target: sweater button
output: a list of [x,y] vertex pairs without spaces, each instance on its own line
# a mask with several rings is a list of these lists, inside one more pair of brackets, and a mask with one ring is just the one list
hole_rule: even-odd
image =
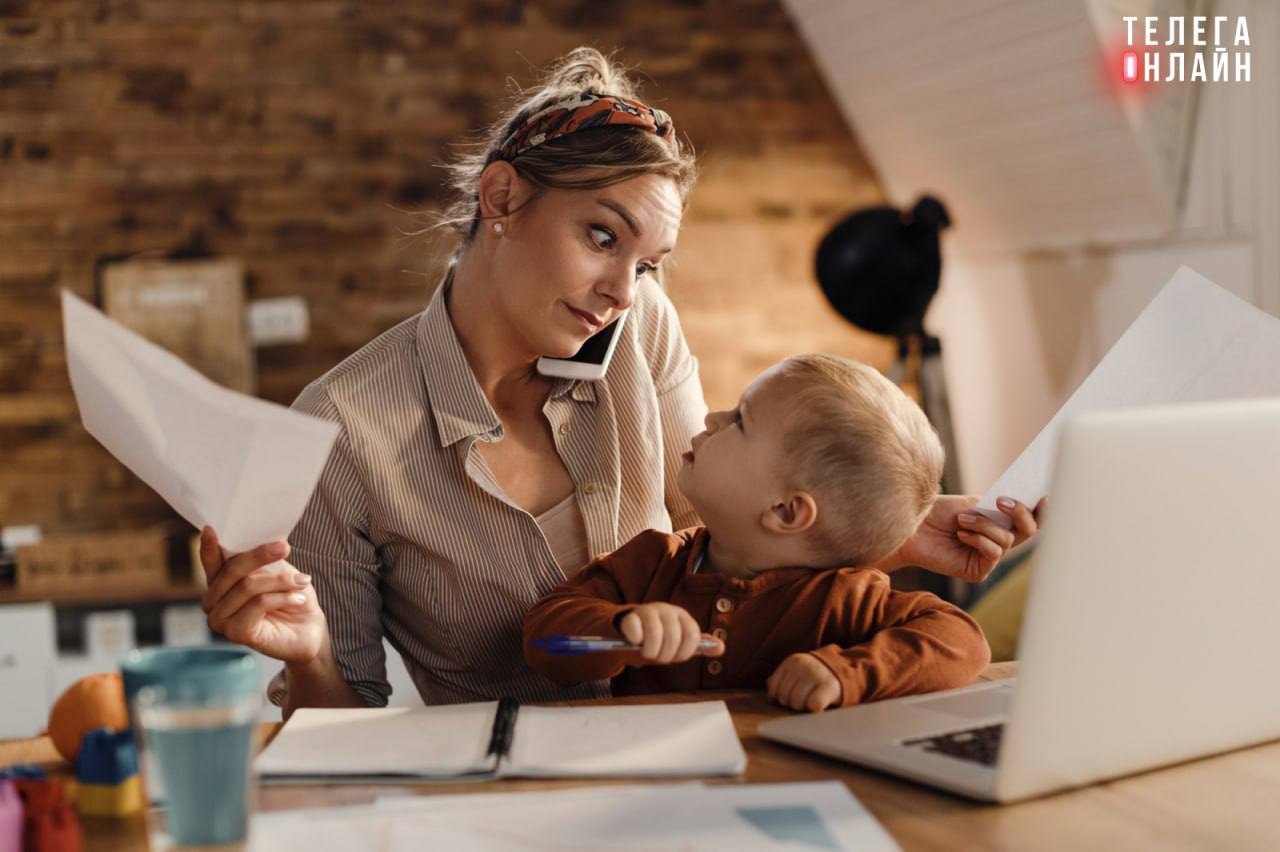
[[717,599],[715,603],[715,607],[718,612],[725,613],[729,612],[732,608],[733,604],[731,600],[722,596],[721,598]]
[[712,636],[717,639],[721,640],[723,643],[727,638],[727,630],[723,628],[715,628],[712,632]]
[[723,668],[722,663],[718,660],[712,660],[707,663],[707,671],[710,676],[717,676],[722,672]]

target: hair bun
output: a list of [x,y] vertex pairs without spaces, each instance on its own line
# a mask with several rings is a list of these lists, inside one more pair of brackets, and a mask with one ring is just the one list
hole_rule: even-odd
[[628,78],[626,69],[593,47],[578,47],[562,57],[547,70],[541,82],[541,91],[552,100],[568,93],[591,91],[602,94],[633,98],[637,97],[637,87]]
[[548,70],[544,84],[548,88],[563,89],[607,89],[613,75],[608,61],[597,49],[579,46],[561,59]]

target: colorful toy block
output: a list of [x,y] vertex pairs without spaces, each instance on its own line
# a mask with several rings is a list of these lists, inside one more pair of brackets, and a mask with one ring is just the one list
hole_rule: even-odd
[[140,812],[143,806],[143,796],[140,777],[136,775],[116,785],[78,784],[77,789],[77,808],[81,815],[97,817],[121,817]]
[[77,804],[81,815],[119,817],[138,812],[143,808],[143,794],[138,768],[137,754],[130,730],[112,731],[107,728],[97,728],[86,733],[82,739],[75,766],[77,781]]
[[83,833],[78,819],[68,800],[61,780],[54,778],[35,779],[19,778],[11,781],[17,788],[25,810],[23,852],[83,852]]
[[130,730],[113,731],[105,727],[92,730],[84,734],[75,764],[75,774],[79,782],[100,785],[116,784],[138,774],[137,754]]
[[32,764],[15,764],[0,770],[0,779],[6,779],[13,780],[20,779],[39,780],[46,777],[46,772],[40,766]]
[[24,827],[24,808],[14,781],[4,777],[0,782],[0,850],[19,850],[23,849]]

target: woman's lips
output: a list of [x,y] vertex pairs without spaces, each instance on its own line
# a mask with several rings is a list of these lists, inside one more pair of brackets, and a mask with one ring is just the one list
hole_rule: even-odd
[[682,458],[685,462],[691,465],[694,463],[694,455],[691,451],[687,451],[683,453]]
[[594,333],[602,327],[603,323],[592,315],[574,308],[566,303],[566,306],[572,315],[579,320],[582,324],[589,332]]

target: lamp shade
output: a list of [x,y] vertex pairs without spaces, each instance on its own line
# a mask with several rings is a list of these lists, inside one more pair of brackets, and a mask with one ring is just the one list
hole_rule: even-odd
[[923,332],[923,319],[932,298],[938,289],[941,267],[938,233],[952,222],[943,203],[936,198],[924,194],[908,212],[891,207],[874,207],[856,211],[837,224],[819,243],[816,260],[817,277],[824,295],[839,314],[859,328],[875,333],[900,337]]

